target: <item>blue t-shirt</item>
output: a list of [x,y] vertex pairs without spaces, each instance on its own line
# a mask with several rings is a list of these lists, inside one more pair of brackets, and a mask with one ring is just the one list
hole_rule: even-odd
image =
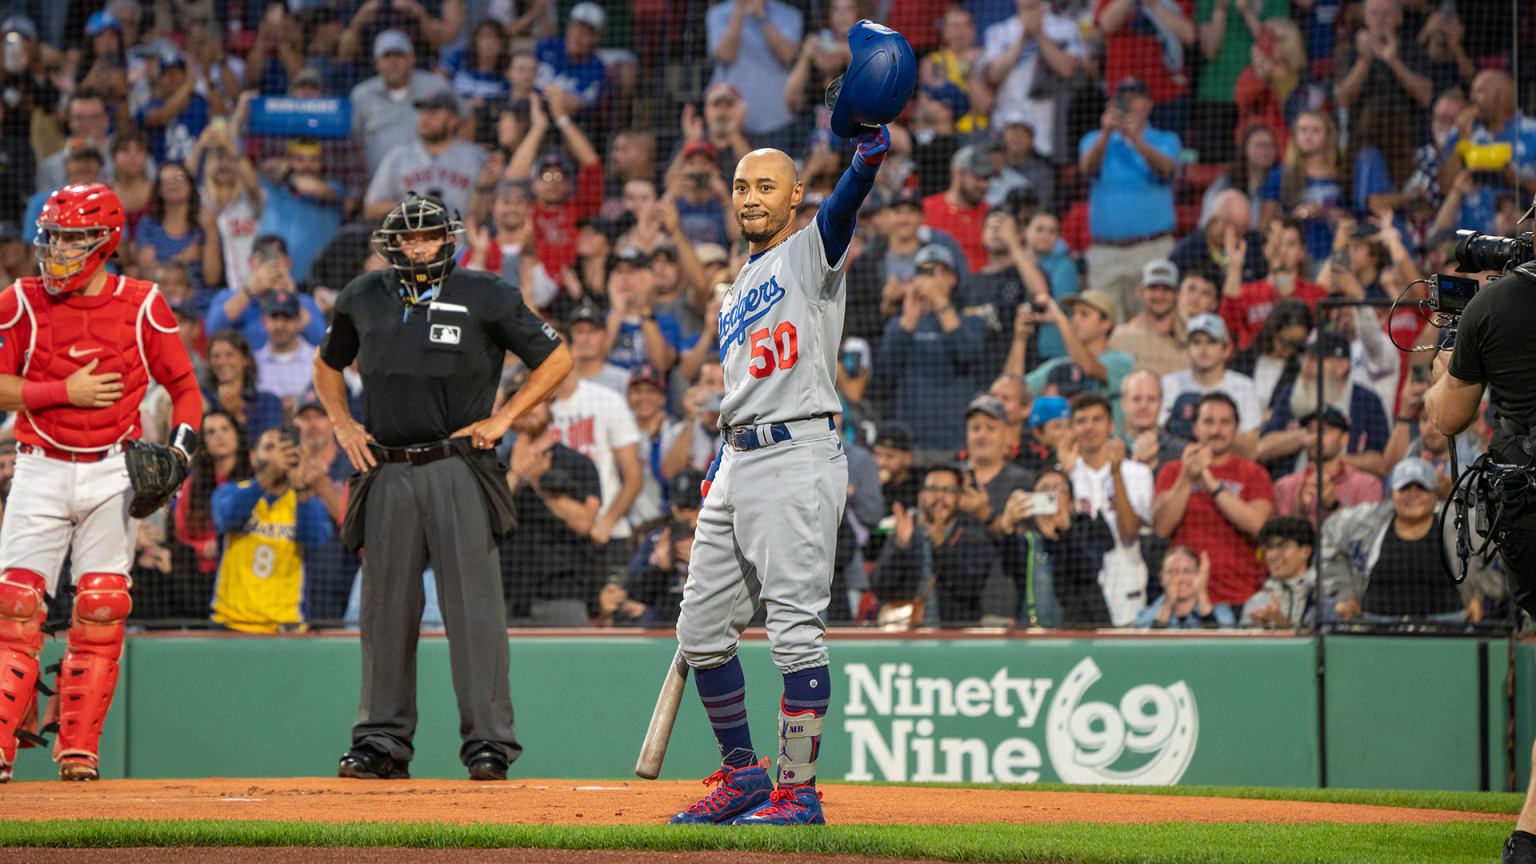
[[444,58],[443,67],[448,73],[453,90],[463,99],[479,99],[486,102],[501,102],[506,100],[510,93],[510,83],[499,71],[483,72],[475,70],[470,63],[468,49],[462,48],[452,52]]
[[139,126],[147,131],[150,141],[150,152],[157,164],[162,164],[168,161],[187,162],[191,155],[195,143],[209,122],[208,104],[202,96],[193,93],[183,111],[161,128],[152,128],[145,125],[144,119],[147,113],[164,105],[164,100],[156,99],[149,101],[138,113],[135,119]]
[[[1151,169],[1146,160],[1118,130],[1111,132],[1100,169],[1090,191],[1090,232],[1095,240],[1115,241],[1157,234],[1173,230],[1175,223],[1172,177],[1161,178]],[[1147,142],[1154,150],[1176,161],[1181,147],[1178,134],[1149,127],[1143,132]],[[1094,129],[1080,140],[1079,157],[1092,148],[1102,132]]]
[[[1079,276],[1077,266],[1063,240],[1058,240],[1056,247],[1051,253],[1037,258],[1037,265],[1050,285],[1052,295],[1058,302],[1079,291]],[[1038,326],[1036,337],[1036,349],[1040,358],[1045,359],[1066,356],[1066,349],[1063,337],[1054,323],[1043,323]]]
[[[224,304],[234,294],[230,288],[215,293],[209,303],[205,323],[205,332],[210,335],[225,329],[235,329],[240,330],[253,350],[264,347],[268,340],[258,302],[252,299],[238,320],[231,321],[224,312]],[[320,345],[326,333],[326,322],[323,314],[311,295],[300,292],[298,296],[301,306],[310,312],[310,321],[301,334],[303,339],[313,345]]]
[[[202,227],[194,225],[187,233],[173,237],[151,216],[146,215],[140,221],[134,236],[135,246],[147,246],[154,249],[156,262],[170,261],[194,243],[201,243],[205,237]],[[203,261],[199,258],[186,263],[194,288],[204,286]],[[219,277],[214,284],[220,284],[224,281]]]
[[266,199],[257,231],[258,235],[270,233],[282,236],[287,245],[291,262],[291,276],[295,282],[306,282],[313,262],[333,239],[342,222],[341,203],[345,196],[341,184],[334,180],[327,180],[337,197],[333,203],[324,203],[299,195],[285,184],[274,183],[263,174],[260,180]]
[[589,110],[595,106],[606,87],[606,68],[595,53],[580,61],[572,61],[566,56],[565,41],[561,35],[544,39],[538,45],[536,51],[538,62],[536,85],[540,90],[552,83],[558,83],[566,93],[579,97],[584,106]]
[[[1471,140],[1476,146],[1501,142],[1511,144],[1511,158],[1520,177],[1526,180],[1536,175],[1536,120],[1518,113],[1495,135],[1480,122],[1475,126]],[[1459,221],[1456,227],[1490,233],[1495,230],[1495,199],[1502,193],[1514,193],[1513,189],[1502,176],[1499,183],[1480,183],[1474,192],[1463,197]],[[1459,128],[1453,128],[1442,152],[1448,156],[1454,152],[1460,137]],[[1516,197],[1524,206],[1523,194]]]
[[[609,363],[627,370],[645,363],[644,338],[641,324],[626,321],[621,324],[607,359]],[[675,350],[681,350],[682,338],[680,324],[674,316],[666,313],[655,313],[656,322],[667,344]]]
[[674,201],[682,231],[693,244],[712,243],[724,246],[730,245],[725,225],[725,210],[719,200],[711,199],[701,204],[695,204],[679,196]]
[[[744,123],[748,135],[774,132],[787,126],[793,119],[784,102],[784,89],[791,67],[780,63],[772,52],[764,32],[764,19],[747,16],[742,22],[735,60],[727,66],[717,61],[713,56],[729,27],[734,3],[720,2],[710,6],[705,15],[707,42],[715,70],[709,84],[725,82],[738,87],[748,107]],[[804,25],[802,11],[780,0],[769,0],[764,5],[764,17],[782,38],[797,46],[802,42]]]
[[[1308,254],[1316,266],[1332,252],[1334,228],[1325,214],[1303,221],[1302,225]],[[1342,186],[1336,178],[1319,178],[1307,177],[1300,203],[1319,203],[1329,208],[1340,208],[1346,205]],[[1277,165],[1271,170],[1261,191],[1261,199],[1267,201],[1280,201],[1282,166]]]

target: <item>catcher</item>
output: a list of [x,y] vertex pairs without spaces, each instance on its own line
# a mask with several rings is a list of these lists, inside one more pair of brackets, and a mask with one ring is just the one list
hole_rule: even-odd
[[[177,320],[155,284],[111,275],[104,266],[121,240],[125,217],[119,201],[106,185],[66,186],[49,197],[37,222],[36,250],[42,276],[18,280],[0,293],[0,410],[15,411],[18,448],[13,489],[0,530],[0,783],[11,778],[20,733],[29,746],[45,742],[35,734],[36,694],[47,594],[54,590],[66,552],[70,550],[77,594],[49,717],[58,719],[53,754],[63,780],[98,779],[98,743],[118,675],[125,620],[131,608],[129,574],[139,520],[163,505],[180,485],[197,442],[203,404],[188,355],[177,335]],[[174,431],[170,448],[140,442],[140,402],[152,376],[172,395]]]

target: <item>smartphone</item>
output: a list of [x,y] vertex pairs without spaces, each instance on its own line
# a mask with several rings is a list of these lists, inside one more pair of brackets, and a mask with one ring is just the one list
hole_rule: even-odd
[[290,424],[280,427],[279,434],[279,438],[280,442],[286,445],[298,445],[300,440],[300,429],[295,425]]
[[708,172],[689,172],[687,176],[694,186],[701,189],[709,187],[711,176]]
[[1037,516],[1046,515],[1057,515],[1059,508],[1059,499],[1055,493],[1047,492],[1031,492],[1026,494],[1029,502],[1031,515]]
[[1410,378],[1413,383],[1429,383],[1430,379],[1430,370],[1428,366],[1418,364],[1410,366]]
[[1124,90],[1116,93],[1114,100],[1114,105],[1116,109],[1123,113],[1130,113],[1132,96],[1129,90]]

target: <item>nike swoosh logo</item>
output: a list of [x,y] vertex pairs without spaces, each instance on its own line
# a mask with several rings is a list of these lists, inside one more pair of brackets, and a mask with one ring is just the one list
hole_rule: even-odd
[[67,351],[68,355],[72,358],[78,359],[101,350],[99,347],[81,350],[72,345]]

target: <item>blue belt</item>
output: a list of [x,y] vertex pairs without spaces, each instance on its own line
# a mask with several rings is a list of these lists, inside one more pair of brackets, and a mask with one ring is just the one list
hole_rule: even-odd
[[[727,428],[724,432],[725,441],[733,448],[739,451],[751,450],[791,440],[792,436],[790,425],[798,426],[812,422],[815,418],[805,420],[770,424],[766,426],[743,426]],[[827,430],[834,430],[835,426],[832,418],[827,416]],[[759,435],[759,429],[767,429],[767,437]]]

